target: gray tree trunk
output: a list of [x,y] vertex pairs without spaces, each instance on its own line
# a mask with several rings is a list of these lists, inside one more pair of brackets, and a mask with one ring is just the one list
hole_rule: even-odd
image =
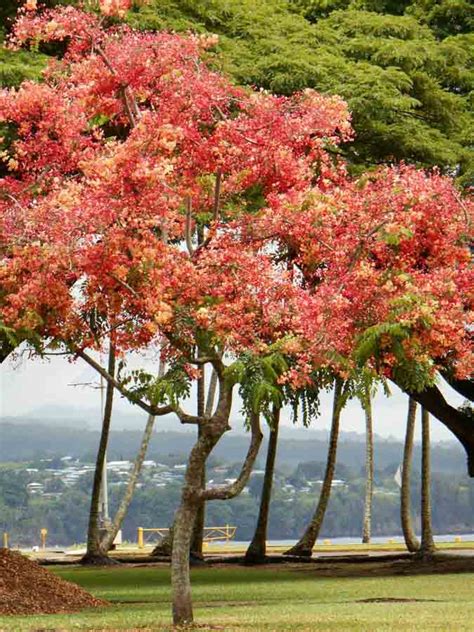
[[401,503],[400,507],[402,528],[406,546],[410,552],[416,552],[420,549],[420,544],[414,530],[411,515],[411,475],[415,425],[416,419],[417,403],[413,398],[409,398],[409,402],[404,450],[403,458],[401,492]]
[[435,550],[432,528],[431,513],[431,490],[430,492],[431,480],[430,447],[430,425],[429,412],[424,408],[422,408],[422,464],[421,503],[421,542],[419,554],[422,559],[427,559],[431,558]]
[[[191,554],[193,558],[203,559],[203,546],[205,519],[205,502],[200,502],[197,509],[191,544]],[[205,413],[205,369],[203,365],[201,369],[202,374],[197,383],[197,414],[199,417],[203,417]],[[204,466],[201,479],[201,488],[204,489],[206,484],[206,470]],[[198,429],[198,439],[201,432],[201,426]]]
[[241,493],[249,477],[260,447],[262,436],[259,423],[259,415],[252,413],[250,421],[251,433],[251,442],[239,476],[231,485],[202,490],[201,479],[207,457],[227,429],[231,403],[230,392],[220,395],[219,411],[207,424],[203,425],[201,435],[192,449],[188,460],[180,507],[175,517],[171,566],[172,588],[172,601],[173,623],[178,626],[189,625],[193,620],[189,567],[191,538],[199,502],[203,500],[229,499]]
[[334,395],[331,430],[330,435],[328,455],[324,479],[316,509],[310,522],[305,532],[298,542],[294,546],[283,554],[308,557],[312,557],[312,550],[318,537],[323,521],[330,495],[335,469],[337,454],[337,444],[338,440],[341,411],[344,403],[342,395],[342,380],[336,379]]
[[[202,558],[203,535],[205,522],[205,502],[202,502],[202,508],[198,509],[197,515],[192,537],[191,550],[192,555]],[[205,409],[205,417],[212,417],[217,388],[218,378],[216,371],[212,370],[208,391]],[[150,556],[171,556],[173,541],[173,532],[174,528],[172,525],[169,532],[153,550]],[[201,542],[201,547],[199,547],[199,539]],[[205,484],[205,480],[203,480],[203,485]],[[199,430],[198,435],[199,438]]]
[[134,462],[134,465],[128,480],[126,489],[113,520],[112,524],[106,535],[102,538],[101,546],[104,551],[109,551],[115,539],[129,508],[137,484],[152,435],[155,419],[154,415],[149,415],[142,439],[139,451]]
[[[113,563],[107,555],[107,551],[102,548],[100,539],[99,516],[99,510],[102,476],[110,431],[113,402],[114,387],[111,382],[107,382],[106,393],[102,427],[95,468],[89,518],[87,540],[87,549],[85,554],[81,560],[81,564],[88,565],[100,565]],[[108,365],[108,372],[111,376],[115,376],[115,351],[112,343],[109,350]]]
[[205,414],[207,417],[211,417],[213,410],[218,381],[217,374],[213,369],[211,375],[209,385],[207,399],[206,403]]
[[189,567],[191,542],[202,489],[202,478],[206,460],[211,451],[224,432],[224,430],[215,434],[203,431],[191,451],[188,462],[180,507],[176,514],[173,529],[173,541],[171,562],[172,604],[173,624],[178,625],[187,625],[193,623],[193,615]]
[[371,535],[371,527],[373,495],[374,468],[373,441],[373,429],[372,406],[370,391],[368,390],[366,399],[364,402],[364,408],[366,424],[366,483],[364,509],[362,542],[366,544],[370,543]]
[[274,473],[274,469],[278,440],[278,435],[281,409],[275,407],[273,411],[273,423],[270,429],[264,478],[260,505],[257,523],[253,538],[246,552],[245,561],[252,564],[262,563],[266,557],[266,545],[269,513]]

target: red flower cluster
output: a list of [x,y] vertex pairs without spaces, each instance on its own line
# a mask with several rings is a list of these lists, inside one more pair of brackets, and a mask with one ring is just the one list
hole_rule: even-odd
[[[308,90],[289,98],[237,88],[206,64],[207,38],[166,33],[140,33],[123,26],[105,27],[98,17],[67,6],[41,12],[22,11],[9,45],[22,46],[44,41],[64,41],[66,53],[47,68],[42,84],[26,82],[20,88],[0,91],[0,122],[4,130],[0,186],[1,294],[0,313],[3,324],[85,347],[99,347],[110,336],[118,350],[140,349],[166,338],[169,353],[177,353],[205,338],[231,352],[264,352],[275,342],[296,361],[287,379],[298,386],[305,383],[315,366],[327,366],[346,372],[356,360],[361,338],[375,327],[398,325],[408,333],[401,342],[406,357],[416,362],[448,363],[465,376],[472,368],[473,275],[467,242],[473,207],[461,200],[450,179],[407,167],[382,169],[353,181],[327,148],[351,139],[350,118],[344,101]],[[374,368],[388,375],[398,360],[389,334],[381,333]],[[130,2],[101,1],[102,12],[120,14]]]

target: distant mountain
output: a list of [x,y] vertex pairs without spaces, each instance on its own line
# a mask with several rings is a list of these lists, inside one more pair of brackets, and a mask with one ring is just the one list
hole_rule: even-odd
[[[36,408],[21,416],[6,416],[2,418],[1,422],[25,425],[32,422],[53,427],[99,430],[101,426],[101,417],[99,408],[78,408],[63,406],[50,406],[46,405]],[[146,413],[137,409],[136,414],[125,413],[119,409],[114,410],[113,425],[116,430],[142,430],[146,422]],[[157,422],[162,430],[176,430],[179,425],[174,415],[167,415],[160,418]]]
[[[78,428],[77,421],[69,417],[63,425],[60,419],[9,418],[0,423],[0,462],[25,461],[68,455],[91,461],[95,458],[100,431],[87,428],[85,418],[82,428]],[[327,435],[326,431],[284,427],[278,449],[278,467],[294,468],[298,463],[309,461],[326,461]],[[184,461],[195,440],[195,429],[188,427],[176,431],[176,421],[172,422],[173,431],[164,430],[161,419],[150,443],[148,458],[156,460],[167,458]],[[432,445],[433,470],[465,474],[465,456],[461,447],[456,442]],[[141,430],[117,429],[118,422],[112,432],[108,453],[110,459],[133,459],[141,439]],[[338,454],[338,463],[352,467],[363,468],[365,460],[365,448],[362,434],[342,432],[340,440]],[[240,462],[247,450],[249,438],[242,432],[233,431],[226,434],[213,452],[213,458],[229,463]],[[402,442],[375,437],[375,467],[395,471],[402,458]],[[259,455],[260,467],[264,463],[266,448],[266,439]],[[415,447],[415,466],[420,461],[419,446]],[[142,429],[144,421],[137,417],[137,423]]]

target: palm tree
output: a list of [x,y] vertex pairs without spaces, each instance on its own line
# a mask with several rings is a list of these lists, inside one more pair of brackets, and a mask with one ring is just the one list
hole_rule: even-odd
[[370,387],[368,387],[363,397],[362,402],[365,414],[366,428],[366,483],[364,509],[362,542],[366,544],[370,542],[371,536],[371,525],[374,475],[373,435],[372,403],[371,398]]
[[308,557],[312,557],[312,550],[319,534],[329,500],[336,462],[337,452],[337,446],[341,411],[347,398],[343,392],[343,382],[340,378],[336,378],[335,383],[331,428],[330,435],[328,455],[324,479],[318,503],[312,518],[304,534],[294,546],[284,553],[284,555],[294,555]]
[[401,487],[401,503],[400,507],[401,515],[401,523],[406,546],[410,552],[416,552],[420,549],[420,544],[417,538],[413,527],[411,515],[411,475],[413,448],[417,406],[417,402],[410,396],[409,401],[406,432],[403,459]]
[[431,558],[435,550],[432,530],[431,513],[431,498],[430,487],[431,483],[430,452],[430,424],[429,413],[423,406],[422,411],[422,464],[421,505],[421,544],[419,554],[422,559],[427,559]]
[[246,563],[261,563],[265,560],[266,554],[266,544],[268,524],[268,520],[274,473],[274,469],[277,447],[280,416],[281,408],[274,406],[272,424],[270,429],[265,470],[261,499],[257,523],[253,538],[246,552],[245,559]]
[[[205,503],[201,502],[198,510],[196,516],[191,544],[191,556],[195,559],[202,559],[203,555],[203,543],[205,520]],[[197,415],[200,417],[204,416],[205,412],[205,382],[204,365],[201,370],[201,375],[197,382]],[[206,472],[203,468],[201,484],[203,489],[204,489],[206,482]],[[201,430],[198,426],[198,438],[201,438]]]
[[109,551],[115,539],[129,508],[141,471],[151,438],[155,420],[155,416],[149,414],[139,450],[128,480],[126,489],[113,520],[101,542],[101,548],[105,551]]
[[[100,538],[99,509],[103,473],[110,430],[113,404],[114,386],[111,382],[107,382],[105,402],[100,440],[96,459],[90,508],[87,538],[87,547],[86,552],[81,561],[82,564],[89,565],[101,565],[113,563],[102,547]],[[115,373],[116,354],[114,347],[110,344],[108,359],[108,374],[114,377]]]

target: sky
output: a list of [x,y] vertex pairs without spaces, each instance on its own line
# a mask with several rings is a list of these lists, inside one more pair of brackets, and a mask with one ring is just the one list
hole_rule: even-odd
[[[85,423],[92,428],[100,425],[100,393],[97,375],[84,361],[69,362],[64,356],[41,360],[35,360],[22,356],[5,362],[0,366],[0,417],[18,417],[32,415],[36,417],[69,417],[70,425]],[[374,431],[382,437],[393,437],[400,439],[404,438],[407,403],[406,397],[393,385],[392,396],[388,398],[380,392],[376,397],[373,406]],[[359,402],[351,401],[344,410],[341,420],[341,431],[364,433],[365,421]],[[126,425],[126,416],[136,417],[138,423],[147,414],[121,398],[116,398],[115,410]],[[332,396],[329,392],[321,397],[321,416],[314,422],[314,429],[328,429],[330,424]],[[432,425],[432,439],[436,441],[453,440],[453,436],[446,427],[434,419]],[[457,406],[462,403],[462,398],[444,383],[442,389],[451,404]],[[233,411],[234,427],[239,426],[241,403],[237,397]],[[152,371],[152,362],[142,358],[131,358],[131,367],[144,363]],[[171,416],[166,421],[166,429],[180,429],[180,423]],[[282,415],[283,424],[292,426],[289,410]],[[183,406],[193,412],[192,407]]]

